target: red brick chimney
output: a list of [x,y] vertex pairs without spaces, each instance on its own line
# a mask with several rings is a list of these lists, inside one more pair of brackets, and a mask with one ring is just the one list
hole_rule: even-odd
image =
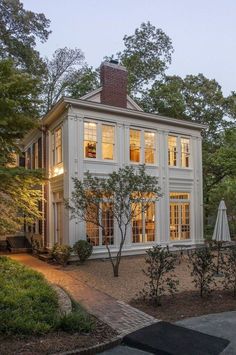
[[127,108],[127,78],[128,74],[126,68],[118,64],[118,61],[113,60],[110,62],[105,62],[101,64],[100,71],[100,78],[102,87],[101,98],[101,103],[113,106]]

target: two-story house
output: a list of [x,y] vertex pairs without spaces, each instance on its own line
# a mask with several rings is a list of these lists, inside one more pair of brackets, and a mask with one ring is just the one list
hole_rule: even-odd
[[[73,185],[72,176],[83,179],[84,173],[88,170],[98,177],[104,177],[114,170],[127,165],[136,165],[145,163],[148,172],[158,177],[163,197],[151,206],[146,214],[141,214],[131,223],[129,235],[124,246],[124,254],[137,254],[155,244],[171,245],[184,244],[195,245],[203,242],[202,183],[202,144],[201,133],[203,126],[193,122],[146,113],[127,95],[127,70],[115,62],[104,62],[101,66],[101,87],[79,99],[61,98],[42,119],[40,128],[33,131],[25,138],[26,166],[30,168],[45,167],[49,179],[43,191],[46,202],[41,205],[45,220],[27,229],[29,233],[41,234],[46,247],[50,248],[57,242],[73,245],[79,239],[88,239],[94,246],[93,256],[105,257],[104,233],[95,225],[70,219],[69,212],[65,210],[63,201],[71,196]],[[114,222],[105,210],[101,217],[106,229],[106,236],[109,240],[113,250],[117,250],[118,244]]]

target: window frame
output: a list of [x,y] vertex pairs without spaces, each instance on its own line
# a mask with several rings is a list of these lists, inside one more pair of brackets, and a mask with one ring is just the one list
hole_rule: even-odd
[[[146,224],[145,213],[147,211],[143,211],[138,215],[139,219],[141,215],[142,234],[142,241],[140,242],[134,242],[133,239],[134,238],[133,231],[133,218],[131,221],[131,243],[133,246],[136,245],[149,245],[155,243],[157,240],[157,229],[158,231],[157,224],[157,216],[158,218],[157,211],[157,204],[155,200],[154,201],[153,199],[152,204],[154,207],[154,222],[153,220],[154,226],[154,240],[152,241],[145,241]],[[150,205],[149,208],[151,205],[150,203]]]
[[[169,192],[169,238],[170,242],[187,242],[191,241],[192,237],[192,228],[191,222],[192,214],[191,210],[192,206],[191,195],[192,195],[190,191],[176,191],[173,190]],[[177,206],[178,212],[178,238],[176,239],[172,239],[171,236],[171,204],[175,204]],[[182,233],[187,232],[182,230],[181,230],[183,225],[181,221],[182,221],[182,213],[181,209],[183,204],[188,204],[188,213],[189,213],[188,217],[189,223],[184,225],[188,225],[189,229],[188,231],[189,233],[189,238],[185,239],[181,238]],[[188,198],[171,198],[171,194],[172,194],[175,193],[179,195],[183,194],[188,194]]]
[[[157,158],[158,156],[157,134],[157,131],[154,129],[149,129],[141,128],[133,126],[130,126],[129,129],[129,142],[128,146],[129,152],[129,163],[135,165],[145,164],[147,166],[157,166],[158,164]],[[130,158],[130,132],[131,130],[135,130],[140,132],[140,161],[138,162],[132,161]],[[145,162],[145,152],[146,148],[145,141],[145,133],[153,133],[154,135],[154,145],[153,149],[154,157],[154,161],[153,163],[149,163]]]
[[[184,135],[172,133],[173,132],[169,132],[167,138],[167,146],[168,152],[167,159],[167,164],[169,168],[178,169],[192,169],[192,143],[191,136]],[[169,137],[175,137],[176,139],[176,165],[169,165]],[[182,166],[182,150],[181,139],[188,139],[189,141],[189,151],[188,155],[189,159],[189,165],[188,167]]]

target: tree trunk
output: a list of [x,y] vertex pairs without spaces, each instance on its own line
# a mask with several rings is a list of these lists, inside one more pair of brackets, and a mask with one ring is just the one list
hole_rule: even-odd
[[119,275],[119,265],[117,262],[113,267],[113,271],[114,277],[118,277]]

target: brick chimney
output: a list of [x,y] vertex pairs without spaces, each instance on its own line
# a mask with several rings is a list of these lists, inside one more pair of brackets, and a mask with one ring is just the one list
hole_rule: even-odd
[[101,103],[109,105],[118,107],[127,108],[127,78],[128,74],[126,68],[118,64],[118,61],[112,60],[109,62],[105,62],[101,64],[100,71],[100,78],[102,87],[101,98]]

